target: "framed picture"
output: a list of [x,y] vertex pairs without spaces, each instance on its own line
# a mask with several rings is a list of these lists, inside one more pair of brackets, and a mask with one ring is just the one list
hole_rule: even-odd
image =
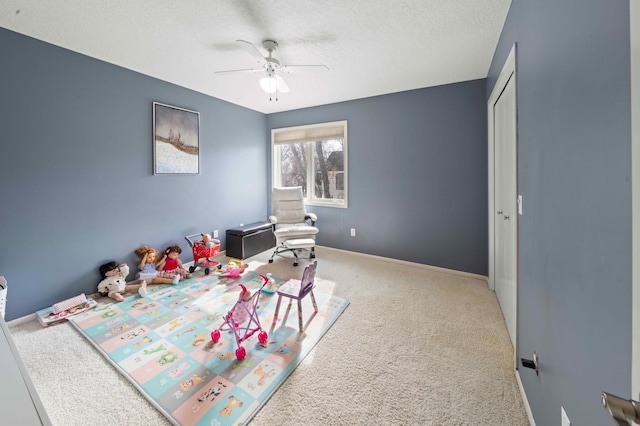
[[199,149],[199,113],[181,108],[153,102],[153,141],[154,175],[196,175],[200,173]]

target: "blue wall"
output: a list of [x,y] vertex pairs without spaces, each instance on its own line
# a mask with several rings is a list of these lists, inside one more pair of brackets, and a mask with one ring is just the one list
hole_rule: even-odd
[[[113,259],[136,265],[135,248],[146,243],[159,249],[173,242],[183,245],[182,261],[191,261],[190,249],[183,236],[218,229],[225,249],[224,229],[266,218],[270,209],[270,128],[348,119],[349,123],[349,209],[309,208],[320,215],[318,244],[481,274],[487,274],[486,137],[485,79],[393,94],[267,116],[241,107],[5,30],[0,28],[0,57],[4,58],[0,83],[0,118],[2,155],[0,159],[0,272],[9,282],[7,321],[19,317],[81,292],[93,293],[99,280],[97,269],[101,263]],[[156,101],[200,112],[201,172],[199,176],[152,176],[152,102]],[[358,228],[357,238],[348,237],[350,227]]]
[[487,80],[487,99],[512,45],[517,42],[518,145],[518,192],[524,196],[524,213],[519,222],[519,357],[531,358],[533,351],[538,350],[541,363],[540,378],[532,370],[520,369],[520,376],[536,422],[540,425],[560,424],[560,406],[564,407],[573,425],[603,425],[612,423],[600,405],[600,393],[604,390],[629,398],[631,388],[631,304],[632,284],[631,235],[632,229],[629,1],[579,0],[513,1]]
[[[82,292],[94,293],[99,280],[98,265],[111,259],[126,262],[135,270],[136,258],[133,252],[140,245],[147,244],[160,249],[171,243],[179,243],[183,249],[181,259],[185,262],[192,260],[190,248],[183,236],[218,229],[224,241],[224,229],[267,217],[267,145],[265,141],[266,116],[262,114],[5,30],[0,28],[0,147],[0,274],[7,278],[9,285],[6,320],[20,317]],[[196,176],[152,176],[152,104],[154,100],[200,112],[201,175]]]
[[[318,214],[318,244],[338,248],[485,275],[487,270],[487,141],[485,79],[374,97],[269,115],[267,121],[269,130],[276,128],[348,119],[348,209],[309,206],[309,210]],[[350,237],[350,228],[357,228],[356,237]]]

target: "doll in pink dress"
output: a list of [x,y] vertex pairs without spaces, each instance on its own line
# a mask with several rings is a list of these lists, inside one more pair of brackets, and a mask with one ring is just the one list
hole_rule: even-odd
[[179,275],[181,279],[190,278],[191,274],[186,270],[184,269],[179,257],[182,251],[179,245],[172,245],[165,249],[163,257],[157,264],[157,268],[159,271],[159,276],[165,278],[170,278],[172,279]]

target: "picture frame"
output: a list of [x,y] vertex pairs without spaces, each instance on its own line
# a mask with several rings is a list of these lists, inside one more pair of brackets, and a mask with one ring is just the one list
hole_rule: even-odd
[[200,175],[199,135],[200,121],[200,116],[199,112],[157,102],[153,102],[153,175]]

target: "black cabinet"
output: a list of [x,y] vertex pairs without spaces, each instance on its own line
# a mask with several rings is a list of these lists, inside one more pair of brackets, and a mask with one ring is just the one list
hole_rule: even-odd
[[272,224],[268,222],[255,222],[242,226],[226,230],[226,255],[233,258],[245,259],[268,249],[275,247],[275,237],[272,231]]

